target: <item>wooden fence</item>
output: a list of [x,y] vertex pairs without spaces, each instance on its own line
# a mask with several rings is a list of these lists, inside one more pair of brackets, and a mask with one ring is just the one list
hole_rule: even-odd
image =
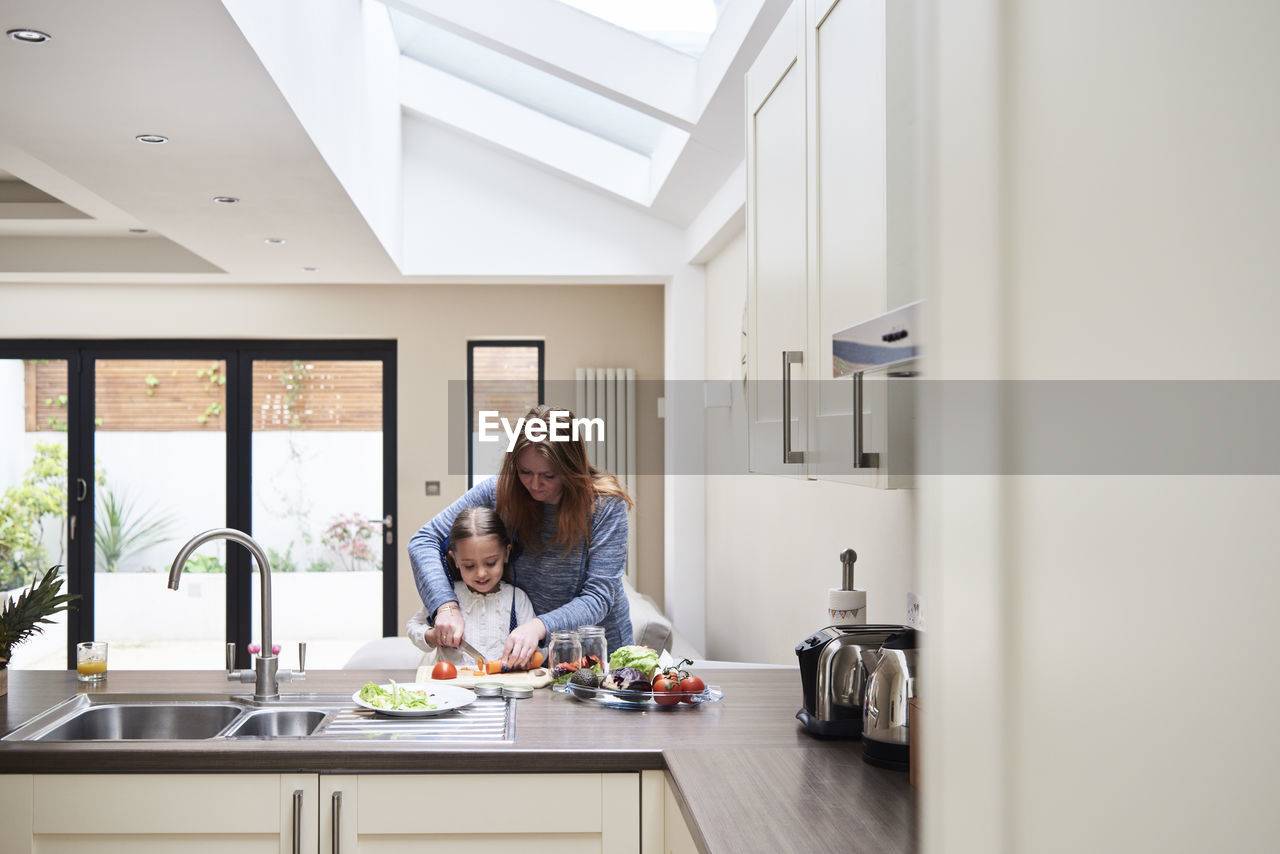
[[[224,362],[212,360],[140,359],[105,360],[95,362],[95,418],[97,431],[219,432],[225,430],[226,387]],[[382,366],[380,361],[254,361],[253,370],[252,428],[258,430],[380,431],[382,427]],[[67,367],[64,361],[31,360],[25,365],[25,427],[28,432],[66,429]]]

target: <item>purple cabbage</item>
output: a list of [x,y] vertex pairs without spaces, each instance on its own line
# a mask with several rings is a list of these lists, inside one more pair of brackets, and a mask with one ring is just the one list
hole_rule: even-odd
[[652,691],[652,684],[643,670],[631,667],[623,667],[610,671],[603,681],[600,687],[620,692],[633,693],[648,693]]

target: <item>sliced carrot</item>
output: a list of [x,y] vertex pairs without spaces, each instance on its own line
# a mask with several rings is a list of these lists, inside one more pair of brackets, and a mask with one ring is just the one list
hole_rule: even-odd
[[486,664],[486,672],[489,674],[497,674],[502,672],[503,670],[502,662],[498,661],[488,661]]
[[538,667],[542,664],[544,659],[543,654],[539,651],[535,650],[528,666],[529,669],[534,669]]

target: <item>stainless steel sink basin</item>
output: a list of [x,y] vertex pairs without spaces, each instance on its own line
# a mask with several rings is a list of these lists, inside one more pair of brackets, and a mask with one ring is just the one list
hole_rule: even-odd
[[226,703],[196,704],[113,704],[87,707],[38,735],[34,741],[174,739],[206,739],[214,737],[244,712],[242,706]]
[[191,740],[307,737],[316,733],[345,706],[352,706],[348,697],[297,697],[281,700],[278,704],[262,705],[246,697],[218,695],[94,695],[78,694],[24,724],[3,738],[7,741],[115,741],[138,740]]
[[328,716],[326,711],[314,709],[262,709],[245,713],[226,733],[228,738],[256,737],[275,738],[284,737],[303,737],[311,735],[318,729]]
[[265,703],[243,695],[211,694],[138,694],[77,694],[33,718],[0,739],[4,741],[52,742],[107,742],[168,740],[250,742],[255,739],[293,739],[436,742],[511,742],[515,738],[515,701],[485,697],[443,715],[418,718],[388,717],[357,707],[348,694],[287,694]]

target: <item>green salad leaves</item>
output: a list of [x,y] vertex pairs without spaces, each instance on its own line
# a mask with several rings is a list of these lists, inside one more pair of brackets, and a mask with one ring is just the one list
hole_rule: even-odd
[[396,711],[437,709],[436,705],[430,702],[426,692],[406,689],[391,680],[390,691],[373,682],[367,683],[359,692],[360,699],[376,708]]
[[626,667],[634,668],[641,671],[646,675],[650,675],[659,668],[659,656],[658,652],[648,647],[639,645],[631,645],[618,648],[610,656],[609,667],[610,671]]

